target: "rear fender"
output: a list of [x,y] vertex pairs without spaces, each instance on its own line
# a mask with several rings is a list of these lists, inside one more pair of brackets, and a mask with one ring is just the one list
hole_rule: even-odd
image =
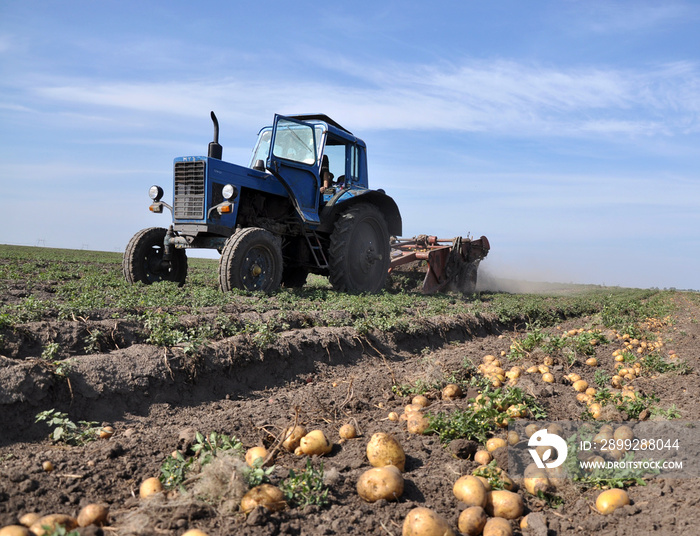
[[369,203],[377,206],[385,217],[390,235],[395,236],[401,236],[402,232],[402,220],[399,209],[395,201],[381,190],[350,189],[348,190],[342,190],[337,193],[325,204],[321,213],[321,224],[317,230],[323,232],[331,233],[333,229],[335,222],[343,211],[358,203]]

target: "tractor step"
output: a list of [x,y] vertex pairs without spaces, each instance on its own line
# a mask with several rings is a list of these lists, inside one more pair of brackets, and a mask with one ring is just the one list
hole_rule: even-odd
[[303,233],[318,269],[328,269],[329,264],[327,259],[319,237],[314,229],[304,229]]

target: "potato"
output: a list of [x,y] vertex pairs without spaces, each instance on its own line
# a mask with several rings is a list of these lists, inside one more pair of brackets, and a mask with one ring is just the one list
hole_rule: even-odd
[[629,505],[630,503],[629,497],[626,491],[621,489],[610,489],[602,492],[596,499],[596,507],[600,513],[606,515],[612,513],[618,508],[625,505]]
[[327,454],[332,451],[332,444],[321,430],[313,430],[303,437],[300,442],[300,447],[303,453],[309,456],[315,455],[319,456]]
[[574,390],[575,390],[579,392],[585,392],[588,387],[588,382],[585,380],[580,380],[582,379],[579,380],[574,382],[573,385]]
[[373,467],[382,467],[388,465],[395,465],[399,470],[403,472],[405,468],[405,454],[399,442],[392,436],[385,433],[375,433],[371,438],[367,446],[366,451],[369,462]]
[[208,536],[208,534],[198,529],[191,529],[182,534],[182,536]]
[[541,429],[541,425],[539,425],[535,423],[530,423],[532,424],[527,425],[525,429],[525,433],[527,437],[528,438],[529,438],[536,432]]
[[50,461],[44,461],[42,464],[42,469],[46,472],[50,472],[54,470],[54,466],[52,462]]
[[156,477],[152,477],[143,481],[140,486],[139,493],[140,497],[145,499],[150,497],[155,494],[159,493],[163,491],[163,487],[161,481]]
[[404,488],[404,480],[398,468],[393,465],[388,465],[383,467],[376,467],[369,469],[362,474],[358,480],[356,488],[361,498],[368,502],[374,502],[381,499],[389,501],[397,500],[402,495]]
[[614,433],[612,437],[616,440],[630,440],[630,441],[634,439],[634,433],[630,426],[622,425],[617,428]]
[[388,420],[393,421],[391,422],[396,422],[399,420],[399,416],[397,412],[390,412],[388,415]]
[[459,517],[458,524],[459,532],[467,536],[477,536],[481,534],[488,519],[484,510],[481,506],[473,506],[463,510]]
[[276,486],[269,484],[261,484],[249,490],[243,497],[240,505],[241,509],[244,513],[248,513],[257,507],[262,506],[271,511],[278,511],[284,509],[286,505],[283,492]]
[[457,480],[453,486],[453,492],[456,498],[468,506],[479,506],[483,508],[486,503],[486,499],[487,491],[481,481],[477,477],[470,475],[464,475]]
[[80,510],[77,519],[78,525],[81,527],[85,527],[91,525],[101,526],[106,525],[109,511],[108,508],[100,504],[88,504]]
[[492,489],[490,481],[485,477],[481,476],[476,476],[477,479],[479,479],[487,492],[491,491]]
[[490,453],[494,451],[499,448],[507,446],[505,439],[494,437],[487,440],[486,445],[486,450]]
[[33,513],[29,513],[22,515],[19,519],[19,523],[25,527],[29,527],[42,517],[40,514],[32,512]]
[[473,473],[485,471],[489,473],[497,473],[498,478],[501,482],[506,490],[513,490],[516,486],[514,482],[510,477],[503,469],[499,467],[487,466],[482,465],[474,469]]
[[553,374],[552,374],[548,372],[542,375],[542,381],[546,383],[554,383],[555,380]]
[[62,514],[50,514],[42,517],[30,527],[30,531],[36,536],[43,536],[46,534],[51,534],[58,525],[63,526],[67,531],[71,531],[77,527],[77,523],[76,519],[68,515]]
[[416,395],[412,400],[412,404],[420,406],[424,408],[429,406],[430,405],[430,401],[426,396],[422,395]]
[[351,424],[345,424],[339,428],[339,434],[340,437],[345,440],[352,439],[357,437],[357,431],[355,426]]
[[294,452],[300,445],[300,441],[307,433],[306,429],[303,426],[298,425],[294,426],[291,426],[284,430],[283,436],[285,438],[282,443],[283,448],[290,452]]
[[413,413],[417,412],[421,412],[424,408],[422,408],[424,407],[413,403],[406,405],[404,408],[404,413],[408,416]]
[[25,526],[21,525],[8,525],[0,528],[0,536],[32,536],[32,532]]
[[481,465],[488,465],[493,459],[491,453],[485,450],[478,450],[474,455],[474,461]]
[[539,491],[546,492],[551,491],[551,485],[545,469],[540,469],[535,464],[531,464],[525,469],[524,474],[523,484],[527,492],[533,495],[537,495]]
[[463,397],[463,393],[461,388],[456,384],[448,384],[443,388],[442,393],[442,400],[452,400]]
[[99,438],[102,439],[108,439],[112,437],[114,435],[115,431],[113,427],[109,426],[104,426],[99,432]]
[[523,499],[516,493],[506,490],[495,490],[488,493],[485,509],[488,514],[494,517],[499,517],[507,519],[516,519],[522,516],[524,509]]
[[420,413],[412,413],[408,415],[407,422],[407,429],[409,433],[416,434],[423,434],[428,429],[429,425],[429,419]]
[[513,530],[510,522],[503,518],[497,517],[487,520],[483,530],[483,536],[513,536]]
[[402,532],[402,536],[455,536],[447,521],[438,514],[428,508],[422,507],[418,507],[410,510],[404,521]]
[[262,446],[256,446],[247,450],[245,456],[245,460],[248,466],[252,468],[255,464],[257,459],[261,459],[264,461],[268,455],[268,452],[266,448]]

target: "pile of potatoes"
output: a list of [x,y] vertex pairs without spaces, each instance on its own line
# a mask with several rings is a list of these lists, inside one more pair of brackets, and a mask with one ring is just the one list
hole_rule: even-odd
[[88,504],[80,510],[77,518],[64,514],[57,514],[41,515],[37,513],[28,513],[19,518],[19,524],[6,526],[0,529],[0,536],[42,536],[50,534],[58,529],[59,526],[65,528],[67,532],[80,527],[87,527],[91,525],[100,526],[108,525],[109,510],[106,506],[99,504]]

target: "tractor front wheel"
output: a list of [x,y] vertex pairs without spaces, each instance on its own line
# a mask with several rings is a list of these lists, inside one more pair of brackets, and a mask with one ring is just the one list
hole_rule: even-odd
[[339,291],[376,293],[385,287],[390,261],[390,239],[386,221],[380,210],[376,206],[364,203],[349,208],[340,216],[331,235],[329,267],[331,285]]
[[270,292],[279,288],[282,279],[283,261],[280,240],[271,233],[265,229],[251,227],[237,232],[229,238],[224,246],[219,264],[219,280],[221,291],[228,292],[235,288],[244,290]]
[[165,228],[147,228],[135,234],[128,244],[124,254],[122,267],[125,279],[132,284],[139,282],[149,284],[160,281],[169,281],[176,282],[180,287],[184,284],[188,270],[186,252],[182,249],[173,249],[170,261],[164,261],[164,239],[167,232]]

